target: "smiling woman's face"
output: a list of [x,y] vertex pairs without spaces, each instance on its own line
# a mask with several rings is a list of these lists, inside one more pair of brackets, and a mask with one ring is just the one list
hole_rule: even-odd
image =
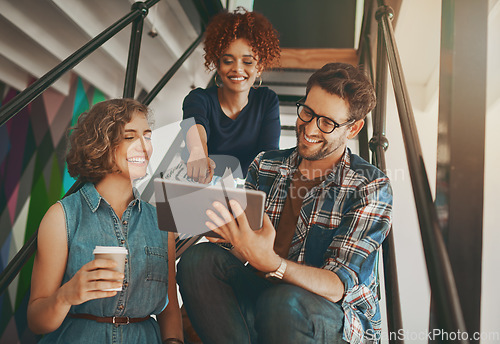
[[234,92],[248,92],[261,72],[261,68],[258,62],[258,58],[252,50],[248,40],[239,38],[233,41],[229,46],[220,59],[217,71],[225,88]]
[[123,176],[133,180],[140,178],[146,175],[147,168],[153,149],[151,141],[151,136],[152,132],[145,115],[140,112],[135,112],[130,122],[125,125],[124,130],[124,138],[118,146],[115,152],[115,161],[118,168]]

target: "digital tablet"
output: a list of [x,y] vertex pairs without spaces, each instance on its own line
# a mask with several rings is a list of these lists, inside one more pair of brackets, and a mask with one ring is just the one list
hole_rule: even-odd
[[221,237],[209,229],[204,223],[210,220],[206,214],[206,210],[210,209],[215,210],[212,205],[214,201],[218,201],[230,209],[228,205],[229,200],[236,200],[244,210],[248,220],[250,227],[254,230],[260,229],[263,224],[264,207],[266,194],[261,191],[225,187],[224,184],[210,185],[169,180],[160,178],[156,178],[154,182],[158,224],[160,229],[165,231],[176,232],[191,236],[200,235],[215,237]]

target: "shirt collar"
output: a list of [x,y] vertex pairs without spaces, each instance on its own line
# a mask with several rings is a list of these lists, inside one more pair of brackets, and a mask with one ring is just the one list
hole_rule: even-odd
[[285,159],[280,167],[280,173],[282,177],[286,177],[291,176],[295,172],[299,165],[301,160],[300,156],[298,154],[297,149],[296,147],[286,159]]
[[80,190],[85,200],[92,212],[95,212],[98,208],[100,204],[103,199],[96,189],[93,183],[86,183]]
[[[324,182],[325,185],[332,182],[337,185],[341,185],[350,167],[350,157],[351,151],[347,146],[342,157],[338,164],[334,166],[333,171],[329,174]],[[282,177],[291,176],[295,172],[299,165],[302,159],[298,154],[297,148],[295,148],[289,156],[285,159],[283,163],[280,167],[280,173]]]
[[346,149],[341,159],[334,169],[331,174],[332,176],[332,181],[334,182],[338,185],[342,185],[345,177],[350,168],[350,157],[351,153],[350,149],[346,147]]
[[[96,212],[102,202],[108,202],[101,196],[92,183],[86,183],[80,190],[87,204],[92,212]],[[134,199],[130,202],[129,206],[134,206],[137,204],[139,212],[141,209],[141,201],[139,197],[139,191],[135,188],[133,189]]]

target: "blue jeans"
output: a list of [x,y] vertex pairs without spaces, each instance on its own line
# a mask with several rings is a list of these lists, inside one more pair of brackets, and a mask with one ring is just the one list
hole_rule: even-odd
[[346,343],[342,338],[343,320],[344,314],[340,306],[302,288],[284,283],[275,284],[257,275],[252,267],[244,265],[230,252],[214,244],[202,243],[192,247],[183,254],[178,266],[177,280],[186,310],[194,328],[202,340],[204,344],[217,344],[270,343],[274,344],[309,343]]

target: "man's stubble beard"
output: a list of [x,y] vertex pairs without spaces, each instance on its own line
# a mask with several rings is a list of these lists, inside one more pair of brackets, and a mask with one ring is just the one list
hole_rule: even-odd
[[304,123],[296,128],[297,149],[299,156],[303,159],[310,161],[315,161],[322,160],[326,158],[337,151],[345,142],[341,142],[340,137],[331,142],[329,142],[322,138],[322,144],[320,148],[316,151],[309,155],[305,155],[304,151],[301,152],[300,137],[304,135],[305,125]]

